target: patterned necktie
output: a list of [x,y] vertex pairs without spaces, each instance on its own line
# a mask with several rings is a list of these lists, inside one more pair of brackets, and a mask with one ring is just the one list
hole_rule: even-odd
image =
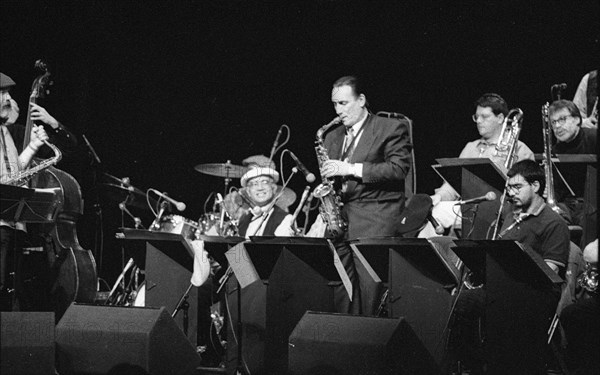
[[351,157],[352,150],[354,147],[353,142],[355,137],[353,128],[351,127],[350,127],[346,129],[346,138],[345,142],[344,153],[347,156],[343,159],[348,161]]

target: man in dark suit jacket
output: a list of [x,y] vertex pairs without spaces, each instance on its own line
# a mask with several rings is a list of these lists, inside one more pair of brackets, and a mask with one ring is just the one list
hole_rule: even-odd
[[[344,236],[345,240],[363,237],[397,236],[401,226],[401,214],[405,203],[404,180],[409,171],[411,147],[408,130],[408,124],[404,121],[379,117],[371,114],[367,108],[367,99],[356,77],[348,76],[339,79],[333,84],[332,99],[335,110],[343,125],[324,134],[324,146],[328,151],[329,160],[323,163],[320,174],[325,178],[335,177],[337,186],[341,192],[343,206],[341,212],[348,225],[348,229]],[[380,292],[378,286],[358,291],[358,279],[352,253],[346,242],[337,242],[336,247],[338,254],[353,285],[353,296],[351,304],[343,293],[336,292],[336,309],[341,312],[359,313],[370,315],[374,313]]]
[[[389,236],[399,235],[400,222],[405,200],[404,189],[404,180],[409,171],[411,146],[409,138],[407,121],[375,116],[368,111],[366,97],[356,77],[349,76],[338,79],[333,85],[332,100],[336,112],[344,126],[337,127],[324,135],[324,146],[327,148],[330,160],[322,165],[322,177],[337,177],[338,183],[342,183],[342,215],[347,219],[348,227],[346,239],[362,237]],[[353,135],[347,135],[352,130]]]

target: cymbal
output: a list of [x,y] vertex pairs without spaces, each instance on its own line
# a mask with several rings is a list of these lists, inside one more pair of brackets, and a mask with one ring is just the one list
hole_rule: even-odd
[[220,177],[229,178],[240,178],[247,172],[248,168],[243,166],[236,165],[229,163],[210,163],[208,164],[200,164],[195,166],[195,170],[201,173]]
[[[280,198],[279,198],[275,204],[279,207],[287,211],[289,206],[291,206],[295,201],[297,197],[295,192],[291,189],[287,187],[286,187],[284,188],[283,189],[283,193]],[[280,193],[282,189],[282,186],[278,185],[277,184],[277,189],[276,194]]]
[[[132,186],[128,187],[111,183],[103,183],[99,186],[108,199],[120,203],[124,203],[128,206],[144,209],[149,209],[145,193],[139,189]],[[150,204],[156,205],[156,199],[151,197],[150,200]]]

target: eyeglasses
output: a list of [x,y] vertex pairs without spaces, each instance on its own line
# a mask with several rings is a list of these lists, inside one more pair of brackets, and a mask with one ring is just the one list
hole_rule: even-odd
[[260,186],[260,187],[270,185],[272,182],[272,180],[266,179],[263,179],[259,180],[254,180],[247,183],[248,187],[252,188],[256,188]]
[[472,116],[472,120],[475,122],[477,122],[480,117],[481,117],[484,122],[486,120],[493,116],[493,114],[485,114],[481,115],[473,114]]
[[512,193],[516,194],[520,193],[521,190],[524,186],[529,185],[531,184],[528,183],[520,183],[516,184],[507,184],[506,188],[508,193]]
[[556,126],[556,124],[558,124],[562,126],[566,124],[567,119],[570,117],[572,117],[571,115],[567,115],[561,117],[556,120],[554,120],[550,121],[550,122],[552,126]]

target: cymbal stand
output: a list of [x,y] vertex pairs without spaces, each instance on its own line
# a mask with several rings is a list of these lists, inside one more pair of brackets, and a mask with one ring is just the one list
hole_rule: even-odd
[[227,160],[226,165],[226,176],[224,179],[224,192],[223,196],[226,196],[228,192],[229,184],[231,183],[232,179],[230,176],[230,172],[231,168],[228,166],[231,166],[231,160]]
[[131,217],[134,222],[135,229],[146,229],[142,224],[141,220],[139,217],[135,217],[126,207],[126,203],[128,199],[126,199],[126,200],[120,203],[119,204],[119,209],[124,213],[125,213]]
[[188,317],[189,304],[188,300],[190,291],[193,286],[191,283],[181,297],[179,301],[172,314],[172,318],[174,319],[180,310],[183,310],[183,333],[187,336],[188,332],[189,316]]

